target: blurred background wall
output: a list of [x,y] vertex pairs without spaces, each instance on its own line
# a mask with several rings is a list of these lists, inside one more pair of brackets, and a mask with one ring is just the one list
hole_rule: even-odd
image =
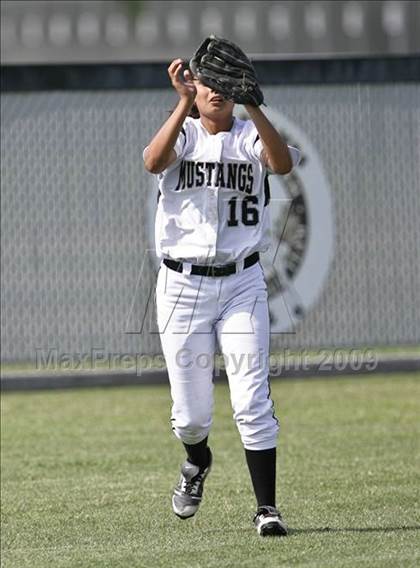
[[[145,172],[140,153],[177,100],[166,75],[166,63],[174,56],[189,57],[203,37],[212,32],[232,38],[259,61],[268,108],[297,127],[303,135],[291,141],[298,145],[306,138],[315,149],[326,176],[332,201],[335,230],[333,262],[320,299],[291,334],[272,336],[273,348],[420,344],[420,87],[419,58],[407,55],[420,52],[419,1],[188,2],[2,1],[1,6],[2,66],[24,78],[24,92],[9,86],[1,99],[1,230],[2,252],[1,263],[2,361],[35,362],[38,350],[85,353],[97,348],[107,353],[159,353],[160,343],[153,326],[153,292],[156,264],[150,257],[150,226],[156,201],[155,181]],[[69,86],[58,89],[48,87],[48,74],[59,73],[73,62],[93,63],[86,69],[100,79],[94,91],[72,84],[73,70],[68,66]],[[122,66],[105,63],[132,61],[137,75],[148,75],[146,88],[113,83],[111,90],[103,78],[106,67],[123,78]],[[401,76],[409,69],[410,82],[393,80],[385,59],[345,66],[345,54],[382,55],[398,53],[404,57],[392,58]],[[313,59],[320,54],[333,60],[326,75],[343,78],[326,82],[322,72],[308,85],[306,73],[315,66],[304,62],[299,77],[293,73],[299,59]],[[301,163],[291,186],[309,176],[309,161]],[[281,60],[292,58],[289,85]],[[144,334],[129,332],[140,329],[145,313],[149,315]],[[281,86],[270,82],[275,74],[286,78]],[[32,67],[36,64],[58,62],[58,67]]]
[[[2,359],[10,361],[36,361],[37,350],[57,349],[59,353],[88,353],[95,347],[107,353],[159,353],[160,345],[155,324],[153,297],[156,274],[155,254],[149,228],[156,205],[156,180],[143,167],[141,152],[175,104],[176,94],[170,88],[109,91],[59,91],[32,93],[8,93],[2,96],[1,139],[2,184],[2,273]],[[272,334],[272,348],[315,348],[329,346],[362,346],[420,344],[420,84],[385,84],[265,86],[264,91],[269,107],[297,126],[313,146],[326,173],[333,203],[332,215],[335,227],[334,259],[319,300],[290,334]],[[310,192],[318,194],[311,181],[312,158],[297,167],[295,177],[289,180],[294,193],[300,185],[309,228],[316,242],[322,228],[311,217]],[[302,226],[293,227],[293,219],[287,215],[285,230],[297,235]],[[273,212],[280,193],[273,185],[270,207]],[[307,280],[312,284],[317,270],[317,259]],[[309,252],[304,245],[302,268]],[[298,136],[292,141],[300,146],[304,140]],[[277,227],[282,221],[273,215]]]
[[18,0],[2,0],[1,5],[1,62],[9,63],[170,60],[173,56],[188,57],[206,35],[213,33],[228,37],[237,42],[253,57],[275,55],[311,54],[388,53],[411,53],[420,51],[420,2],[416,0],[383,0],[253,1],[180,1],[162,0],[154,1],[122,0],[118,1]]

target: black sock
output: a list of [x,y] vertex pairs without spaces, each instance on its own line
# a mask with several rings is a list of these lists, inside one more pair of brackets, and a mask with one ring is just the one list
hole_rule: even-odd
[[198,466],[202,469],[206,467],[209,463],[209,451],[207,446],[208,438],[207,436],[206,438],[197,444],[191,445],[184,443],[183,444],[187,452],[188,460],[191,463]]
[[272,448],[265,450],[251,450],[245,449],[246,458],[258,506],[266,505],[275,506],[276,465],[276,448]]

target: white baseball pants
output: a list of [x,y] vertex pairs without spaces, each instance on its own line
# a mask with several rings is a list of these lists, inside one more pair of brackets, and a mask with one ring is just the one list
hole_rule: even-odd
[[257,263],[233,275],[218,277],[202,276],[176,272],[162,263],[159,270],[156,289],[157,321],[164,356],[166,361],[173,404],[171,421],[175,435],[187,444],[196,444],[208,435],[212,421],[213,403],[213,375],[217,340],[224,359],[234,416],[244,447],[251,450],[262,450],[275,447],[279,428],[270,396],[269,379],[269,319],[267,299],[267,289],[261,264]]

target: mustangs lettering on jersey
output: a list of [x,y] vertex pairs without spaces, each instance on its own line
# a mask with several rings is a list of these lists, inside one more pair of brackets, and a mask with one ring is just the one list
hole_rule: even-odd
[[155,227],[155,241],[157,257],[179,259],[196,264],[224,264],[234,261],[240,261],[256,251],[262,252],[270,247],[270,226],[266,179],[267,171],[261,156],[263,147],[253,122],[241,120],[235,117],[231,130],[211,135],[198,119],[187,117],[174,148],[178,158],[167,169],[158,175],[159,196]]
[[253,172],[253,164],[244,162],[239,163],[231,162],[226,163],[222,162],[207,162],[182,160],[179,169],[179,179],[175,191],[194,188],[216,187],[236,190],[250,194],[252,193],[254,177]]

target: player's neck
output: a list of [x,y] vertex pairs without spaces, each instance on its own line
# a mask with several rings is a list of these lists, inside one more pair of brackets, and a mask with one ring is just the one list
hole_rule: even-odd
[[208,132],[212,135],[225,131],[229,131],[233,128],[234,116],[230,115],[226,117],[221,117],[216,119],[210,118],[206,116],[201,115],[200,118],[201,123]]

